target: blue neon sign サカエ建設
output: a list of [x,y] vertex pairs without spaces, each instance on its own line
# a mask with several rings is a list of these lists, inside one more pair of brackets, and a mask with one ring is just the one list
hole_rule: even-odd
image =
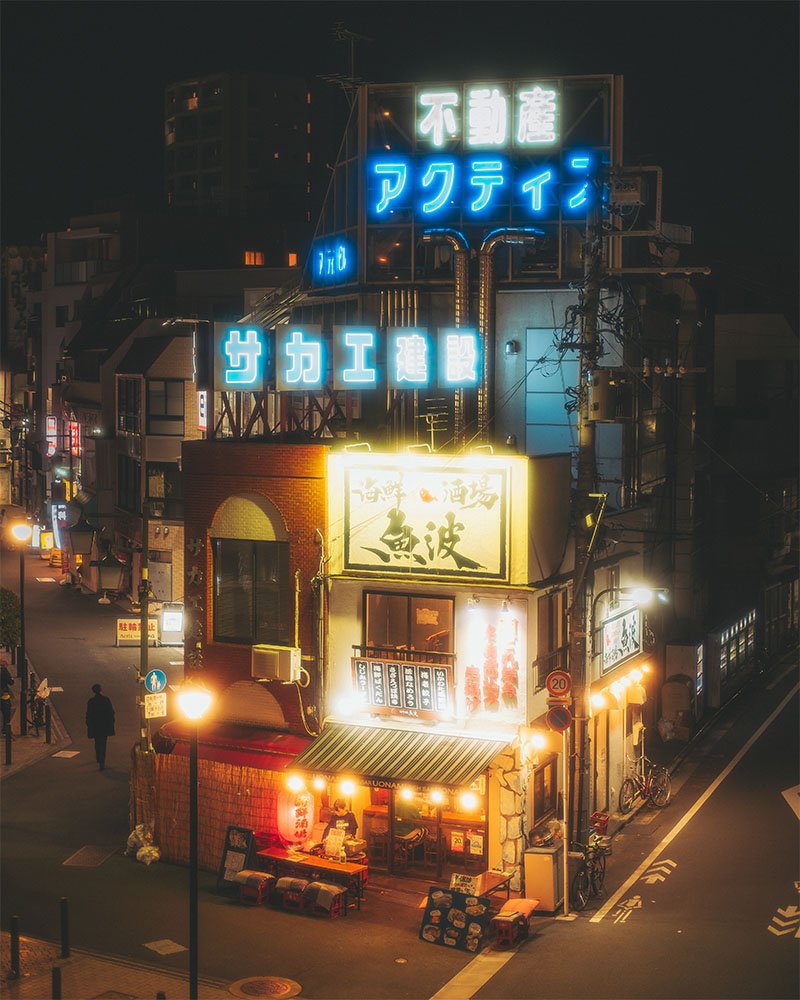
[[266,345],[263,332],[257,328],[248,328],[244,330],[237,328],[229,328],[222,339],[221,348],[225,360],[223,364],[223,381],[225,387],[244,389],[258,385],[263,379],[264,366],[266,359]]
[[378,344],[378,334],[374,328],[359,326],[333,326],[333,351],[334,389],[370,389],[376,386],[379,376],[376,357]]

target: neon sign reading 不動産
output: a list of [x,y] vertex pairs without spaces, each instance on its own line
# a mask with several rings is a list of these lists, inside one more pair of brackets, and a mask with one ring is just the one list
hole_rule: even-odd
[[553,85],[533,83],[519,83],[512,89],[508,84],[470,84],[463,88],[452,86],[417,89],[417,145],[428,144],[437,149],[460,142],[467,148],[504,148],[510,146],[528,150],[551,146],[558,142],[560,126],[560,93]]
[[424,328],[389,327],[384,336],[375,327],[356,325],[334,326],[331,340],[324,338],[320,326],[279,325],[273,336],[256,327],[227,327],[220,325],[216,335],[216,386],[218,390],[260,391],[273,381],[277,391],[299,391],[318,390],[330,384],[336,390],[369,390],[384,382],[397,389],[416,389],[435,384],[442,388],[475,389],[482,376],[481,338],[473,328],[443,328],[434,333]]
[[559,214],[583,215],[592,202],[593,190],[590,180],[595,163],[592,154],[572,152],[558,162],[550,159],[517,161],[500,155],[436,156],[415,160],[409,157],[389,153],[372,155],[367,161],[368,211],[372,222],[394,222],[409,214],[421,221],[461,216],[477,221],[505,215],[510,208],[514,217],[545,219]]

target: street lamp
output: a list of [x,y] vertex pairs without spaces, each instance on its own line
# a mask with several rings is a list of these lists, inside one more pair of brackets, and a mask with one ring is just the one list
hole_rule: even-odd
[[71,551],[73,557],[78,555],[83,556],[91,554],[97,529],[89,523],[82,514],[80,520],[73,526],[65,529],[64,533],[67,537]]
[[189,859],[190,881],[189,920],[189,1000],[198,1000],[198,724],[208,710],[213,700],[212,693],[200,685],[186,681],[181,687],[177,695],[178,707],[190,724],[189,819]]
[[27,699],[28,677],[25,641],[25,568],[24,555],[25,547],[32,535],[32,526],[24,521],[13,523],[10,529],[10,534],[18,546],[19,558],[20,624],[20,635],[18,647],[18,675],[21,679],[20,706],[20,735],[24,737],[27,733]]
[[98,572],[99,589],[103,591],[103,596],[98,599],[98,603],[111,604],[110,600],[107,596],[107,591],[119,591],[121,587],[124,568],[116,558],[112,556],[109,547],[101,560],[92,560],[91,565],[97,568]]

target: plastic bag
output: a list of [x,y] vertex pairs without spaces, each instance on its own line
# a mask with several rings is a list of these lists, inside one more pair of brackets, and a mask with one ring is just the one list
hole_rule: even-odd
[[144,845],[136,853],[136,860],[148,866],[152,863],[160,860],[160,849],[154,845]]
[[132,856],[136,855],[140,848],[153,845],[153,830],[151,824],[137,824],[127,839],[125,854],[127,856]]

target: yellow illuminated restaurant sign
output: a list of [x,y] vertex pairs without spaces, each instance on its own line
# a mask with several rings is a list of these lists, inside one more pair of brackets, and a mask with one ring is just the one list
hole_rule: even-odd
[[509,579],[508,552],[512,487],[519,483],[522,512],[526,502],[526,469],[524,460],[491,456],[451,456],[352,452],[330,455],[331,517],[343,527],[342,570],[347,571],[372,571],[421,577],[448,577],[505,580]]
[[[138,645],[141,641],[141,622],[139,618],[118,618],[116,624],[116,645],[120,646],[125,644]],[[148,618],[148,643],[154,645],[158,643],[158,618]]]

